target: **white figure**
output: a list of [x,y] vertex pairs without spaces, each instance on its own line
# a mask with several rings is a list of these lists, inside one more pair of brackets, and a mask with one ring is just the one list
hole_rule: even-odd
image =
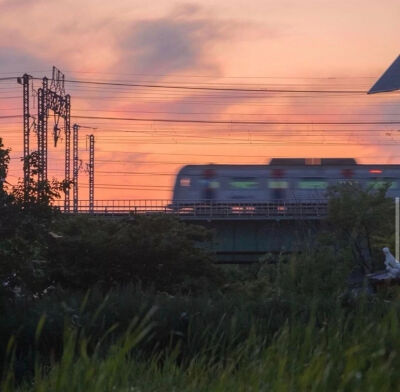
[[390,248],[385,247],[382,249],[385,256],[385,261],[384,263],[386,267],[386,269],[389,273],[391,275],[394,277],[400,277],[400,262],[397,260],[395,258],[391,253],[389,249]]

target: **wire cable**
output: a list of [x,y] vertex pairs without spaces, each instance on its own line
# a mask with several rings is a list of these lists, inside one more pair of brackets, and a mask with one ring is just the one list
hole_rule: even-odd
[[319,122],[321,121],[313,122],[292,122],[270,121],[240,121],[236,120],[232,121],[222,120],[208,120],[186,119],[171,119],[149,118],[139,118],[117,117],[89,116],[74,115],[70,117],[80,119],[101,120],[124,121],[131,121],[135,122],[139,121],[146,122],[156,122],[179,123],[192,123],[215,124],[231,124],[254,125],[396,125],[400,124],[400,121],[375,121],[359,122],[361,121],[353,122]]
[[[229,91],[252,92],[283,93],[281,92],[302,93],[329,93],[352,94],[366,94],[368,91],[360,90],[320,90],[316,89],[312,90],[278,89],[267,89],[263,88],[255,89],[244,88],[220,87],[187,86],[170,85],[160,84],[125,83],[115,82],[94,81],[84,80],[78,80],[66,79],[65,83],[82,84],[91,85],[114,86],[132,87],[149,88],[168,89],[191,90],[220,91]],[[33,78],[39,80],[39,78]]]

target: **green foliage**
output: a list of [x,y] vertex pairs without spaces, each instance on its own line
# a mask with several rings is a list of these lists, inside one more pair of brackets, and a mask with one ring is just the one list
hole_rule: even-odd
[[[384,371],[387,357],[394,349],[398,336],[397,320],[400,309],[396,297],[389,303],[385,298],[369,300],[361,297],[349,308],[342,306],[341,295],[345,289],[348,261],[345,254],[338,260],[328,251],[268,259],[264,262],[245,271],[224,272],[232,281],[231,286],[214,292],[202,291],[187,295],[162,293],[131,286],[112,290],[105,299],[102,291],[96,290],[87,297],[82,294],[56,289],[48,295],[29,304],[19,301],[3,310],[0,326],[1,341],[4,345],[16,331],[15,377],[11,375],[7,380],[29,377],[35,362],[42,365],[36,368],[35,382],[26,384],[25,390],[79,390],[79,384],[87,390],[102,388],[97,382],[100,377],[105,384],[118,390],[133,387],[143,390],[153,389],[206,390],[233,390],[243,382],[242,391],[251,384],[253,390],[289,388],[296,390],[309,390],[315,381],[316,390],[336,390],[334,386],[358,387],[351,372],[360,372],[365,377],[371,377],[372,366],[382,367],[380,371],[391,379],[396,373]],[[138,320],[150,309],[158,309],[147,321],[153,325],[150,335],[127,355],[122,343],[132,320]],[[39,344],[36,343],[35,332],[42,314],[46,315]],[[370,332],[379,333],[380,339],[371,342]],[[3,390],[13,391],[14,385],[10,380]],[[63,330],[75,338],[63,341]],[[386,354],[377,358],[374,353],[384,349]],[[185,376],[192,373],[193,379]],[[372,355],[373,361],[366,361]]]
[[0,139],[0,217],[1,215],[0,224],[0,239],[4,233],[7,229],[9,221],[10,215],[11,206],[14,199],[7,191],[7,183],[6,179],[8,171],[8,167],[10,160],[10,156],[9,154],[11,150],[7,148],[2,148],[4,147],[1,137]]
[[0,138],[0,201],[2,201],[2,198],[5,196],[4,183],[6,179],[8,170],[8,167],[10,159],[9,152],[10,154],[10,149],[5,149],[3,143],[2,138]]
[[280,257],[277,263],[265,264],[261,267],[259,274],[260,278],[267,279],[271,288],[278,296],[295,297],[299,301],[311,301],[316,298],[323,299],[329,297],[335,298],[346,289],[347,279],[351,266],[348,259],[345,255],[336,254],[329,248],[321,248],[314,251],[301,254],[295,254],[284,258]]
[[[269,390],[321,391],[394,390],[399,382],[400,349],[398,290],[392,289],[373,297],[361,296],[352,302],[344,301],[349,273],[357,261],[367,270],[371,268],[371,261],[383,245],[390,245],[393,238],[393,202],[385,196],[387,188],[365,189],[355,183],[345,183],[329,189],[329,210],[328,227],[315,248],[297,254],[267,255],[256,265],[222,269],[213,265],[213,256],[208,249],[211,234],[200,226],[188,225],[171,217],[153,215],[119,219],[61,216],[51,205],[69,184],[54,182],[38,183],[38,155],[34,153],[27,160],[32,176],[27,190],[20,183],[11,193],[0,184],[0,297],[2,304],[0,319],[0,353],[0,363],[3,375],[0,387],[2,391],[151,391],[178,390],[182,391]],[[9,152],[0,141],[0,180],[7,174]]]
[[[181,290],[188,291],[199,290],[205,286],[217,284],[221,277],[216,268],[211,265],[213,259],[206,245],[211,238],[209,233],[202,227],[183,224],[176,219],[158,216],[140,217],[118,221],[103,219],[61,217],[52,204],[69,185],[54,180],[42,182],[38,181],[39,166],[38,153],[32,153],[23,164],[29,166],[31,176],[27,187],[20,181],[11,194],[4,193],[2,208],[2,218],[0,224],[0,282],[0,302],[20,296],[31,298],[43,295],[49,286],[59,285],[63,288],[85,290],[96,285],[105,290],[121,285],[139,281],[146,285],[173,292]],[[2,159],[2,169],[6,174],[8,161],[8,150],[0,150]]]
[[[110,339],[115,330],[104,323],[103,314],[108,315],[113,306],[122,309],[123,303],[111,295],[109,304],[104,304],[100,310],[93,311],[90,298],[81,306],[71,312],[78,316],[65,323],[65,328],[57,326],[63,342],[59,360],[50,363],[37,356],[33,379],[28,379],[17,387],[14,366],[7,366],[0,389],[5,392],[24,391],[125,391],[163,391],[168,390],[191,391],[288,391],[338,391],[389,391],[396,390],[399,380],[397,369],[400,364],[399,303],[373,302],[367,303],[361,300],[349,311],[338,307],[321,322],[312,311],[307,317],[300,317],[293,307],[288,310],[286,320],[279,319],[277,328],[272,332],[271,324],[279,315],[282,304],[259,300],[258,309],[253,301],[247,301],[230,307],[226,301],[216,300],[202,303],[193,298],[153,298],[153,303],[146,304],[148,311],[129,302],[132,318],[117,335]],[[177,344],[168,346],[161,353],[159,344],[164,315],[173,313],[173,309],[186,303],[189,308],[189,327],[182,333],[171,331],[171,337],[184,335]],[[38,343],[42,341],[42,347],[50,347],[49,334],[54,328],[53,313],[49,312],[43,325]],[[104,329],[94,337],[90,326],[96,324]],[[145,347],[152,343],[153,350],[145,352]],[[132,298],[125,290],[124,294],[130,302]],[[35,325],[32,329],[33,340],[37,329]],[[135,301],[144,303],[140,294]],[[200,310],[201,314],[197,316],[191,310]],[[225,312],[221,311],[223,305],[228,305]],[[65,302],[72,303],[71,299],[66,297]]]
[[84,217],[60,219],[53,228],[61,237],[53,240],[48,247],[49,275],[53,281],[65,288],[81,289],[85,290],[97,284],[105,290],[118,286],[139,281],[146,286],[153,286],[160,290],[177,291],[184,289],[183,282],[187,283],[187,291],[198,288],[205,284],[212,285],[218,283],[219,275],[217,270],[212,264],[213,258],[205,245],[211,239],[208,231],[200,226],[188,225],[172,217],[164,216],[140,216],[129,219],[114,220],[107,218],[92,218]]
[[13,194],[17,203],[21,209],[28,213],[34,214],[39,217],[47,217],[53,213],[53,209],[52,205],[54,201],[61,198],[61,193],[65,191],[71,184],[64,181],[59,181],[53,178],[51,181],[39,181],[39,156],[38,152],[34,152],[27,156],[23,166],[29,166],[30,174],[29,180],[26,187],[22,180],[19,181],[18,185],[14,187]]
[[38,173],[38,157],[35,152],[28,157],[27,162],[31,167],[31,176],[27,192],[24,192],[23,183],[19,181],[19,184],[11,190],[3,188],[2,176],[6,177],[9,161],[9,149],[2,149],[3,145],[0,139],[0,270],[0,303],[18,296],[33,296],[38,294],[46,287],[47,279],[44,275],[42,266],[47,251],[48,233],[51,222],[57,215],[57,211],[50,205],[55,199],[60,197],[61,185],[56,181],[40,183],[35,179]]
[[392,198],[385,197],[390,184],[378,188],[370,187],[365,188],[355,182],[347,182],[329,188],[328,193],[329,200],[328,209],[329,237],[336,248],[350,248],[353,254],[355,262],[360,263],[365,271],[370,271],[372,268],[372,259],[380,255],[382,245],[389,246],[394,232],[394,203]]

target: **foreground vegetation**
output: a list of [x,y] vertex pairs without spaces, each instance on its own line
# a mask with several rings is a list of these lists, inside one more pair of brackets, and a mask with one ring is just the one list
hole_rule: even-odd
[[396,390],[399,379],[397,368],[400,363],[399,314],[398,289],[372,296],[363,295],[354,298],[339,290],[330,293],[311,278],[307,283],[316,283],[317,289],[312,293],[305,289],[304,278],[294,279],[291,272],[300,272],[293,266],[282,269],[282,284],[265,285],[265,275],[252,280],[248,278],[238,287],[226,287],[227,292],[220,291],[193,295],[171,295],[128,287],[111,292],[105,300],[98,291],[84,296],[66,297],[55,293],[24,309],[18,306],[2,315],[2,337],[14,331],[15,340],[10,341],[3,351],[8,353],[1,391],[95,391],[124,390],[151,391],[180,390],[184,391],[255,390],[375,391]]
[[[248,391],[389,391],[398,389],[400,360],[400,289],[387,287],[373,294],[363,275],[382,266],[381,246],[393,247],[393,203],[385,197],[387,187],[376,189],[364,189],[356,184],[348,183],[329,189],[329,218],[314,247],[292,255],[266,255],[258,263],[244,267],[217,267],[208,245],[213,235],[201,227],[188,225],[169,217],[155,216],[116,221],[62,216],[51,204],[68,185],[55,182],[42,184],[36,181],[37,169],[34,156],[29,159],[32,175],[28,192],[0,181],[0,390],[5,391]],[[7,178],[8,150],[4,149],[0,139],[0,178]]]

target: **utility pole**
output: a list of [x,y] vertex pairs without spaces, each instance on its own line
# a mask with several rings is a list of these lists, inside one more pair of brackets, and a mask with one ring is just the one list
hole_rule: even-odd
[[85,126],[80,125],[75,123],[73,126],[73,212],[76,213],[78,212],[78,204],[79,198],[78,194],[79,172],[79,129],[82,128],[91,129],[96,130],[97,128]]
[[30,96],[29,92],[30,86],[30,82],[33,77],[25,73],[22,77],[17,79],[18,83],[23,85],[23,90],[23,171],[25,200],[27,197],[27,192],[29,184],[30,174],[30,166],[28,161],[28,157],[30,153],[30,147],[29,143],[30,139]]
[[[42,87],[38,89],[38,119],[37,130],[38,152],[38,179],[39,187],[43,187],[48,178],[47,174],[48,162],[48,118],[50,109],[54,112],[54,144],[56,148],[60,132],[58,125],[60,118],[64,119],[65,143],[65,180],[66,184],[64,204],[64,211],[68,212],[70,208],[70,192],[69,188],[70,184],[70,107],[71,109],[70,95],[65,95],[64,81],[65,81],[63,73],[54,66],[49,89],[49,81],[47,77],[42,78]],[[39,198],[41,192],[39,190]]]
[[64,209],[65,213],[70,211],[70,152],[71,154],[70,147],[71,132],[70,129],[70,95],[65,95],[65,115],[64,120],[65,142],[65,178],[66,186],[65,190]]
[[79,125],[74,123],[73,128],[73,212],[76,213],[78,212],[78,185],[79,165],[79,160],[78,151],[79,141],[78,137]]
[[47,131],[48,109],[48,102],[47,98],[48,90],[48,80],[45,76],[42,81],[42,87],[38,89],[38,116],[37,133],[38,155],[38,183],[43,185],[43,182],[47,180]]
[[93,214],[94,208],[94,136],[92,133],[89,137],[90,146],[89,147],[89,212]]

